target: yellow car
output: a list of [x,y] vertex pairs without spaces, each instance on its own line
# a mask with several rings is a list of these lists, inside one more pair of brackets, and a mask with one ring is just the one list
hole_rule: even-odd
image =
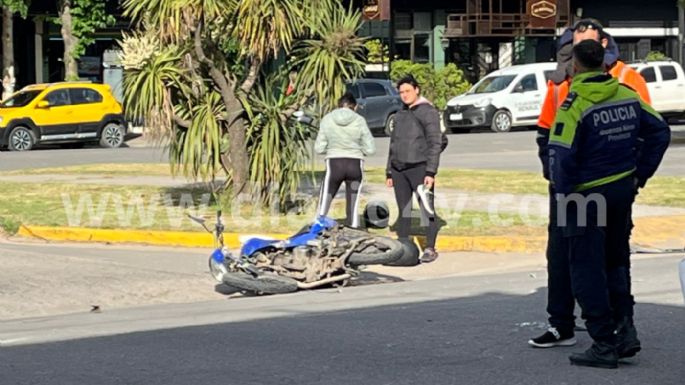
[[121,106],[114,97],[108,85],[85,82],[62,82],[58,83],[29,85],[0,103],[0,148],[8,148],[12,151],[26,151],[32,149],[38,143],[80,143],[98,141],[102,147],[115,148],[122,145],[126,134],[125,121]]

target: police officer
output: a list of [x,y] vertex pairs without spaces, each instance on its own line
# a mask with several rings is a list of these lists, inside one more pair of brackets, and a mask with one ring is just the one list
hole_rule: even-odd
[[[618,60],[618,48],[612,37],[604,32],[600,23],[593,19],[584,19],[575,23],[573,27],[566,30],[560,39],[560,48],[557,54],[558,67],[549,80],[547,93],[538,122],[538,137],[539,155],[543,165],[543,174],[548,180],[547,147],[549,133],[559,106],[565,99],[571,85],[573,73],[572,46],[586,39],[598,41],[606,48],[603,63],[609,73],[621,83],[637,91],[644,102],[651,103],[644,79],[634,70]],[[540,348],[546,348],[558,346],[570,346],[576,343],[574,332],[575,321],[574,312],[575,302],[572,295],[566,242],[556,225],[556,215],[557,209],[553,190],[550,185],[550,222],[548,228],[547,263],[548,277],[548,294],[547,309],[550,327],[545,333],[528,341],[530,345]],[[626,357],[634,355],[641,347],[636,335],[621,354]],[[625,273],[629,282],[629,244],[625,243],[623,252],[626,266]],[[619,308],[615,317],[619,319],[631,316]],[[631,229],[627,229],[626,240]]]
[[[626,277],[622,244],[627,241],[630,212],[636,189],[642,187],[655,172],[670,142],[670,129],[663,119],[630,88],[619,84],[618,80],[603,72],[604,49],[598,41],[584,40],[573,47],[575,75],[568,95],[558,111],[549,139],[549,174],[556,196],[558,211],[557,223],[567,241],[573,295],[581,307],[588,331],[595,342],[587,351],[569,356],[574,365],[614,368],[618,366],[619,353],[618,349],[626,335],[614,335],[617,326],[611,306],[623,308],[632,315],[633,300]],[[635,151],[638,141],[642,143],[639,151]]]

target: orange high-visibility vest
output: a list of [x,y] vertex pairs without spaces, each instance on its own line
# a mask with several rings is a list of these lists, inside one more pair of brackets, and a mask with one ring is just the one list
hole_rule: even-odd
[[[547,92],[542,107],[541,113],[538,120],[538,127],[549,129],[553,125],[556,115],[557,110],[566,98],[569,91],[569,78],[560,84],[556,84],[550,80],[547,85]],[[651,105],[651,101],[645,80],[638,72],[621,61],[617,61],[615,65],[610,69],[609,74],[618,79],[620,83],[629,87],[638,93],[642,100]]]

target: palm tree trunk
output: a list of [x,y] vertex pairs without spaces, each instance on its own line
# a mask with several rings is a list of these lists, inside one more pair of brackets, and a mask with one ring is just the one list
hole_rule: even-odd
[[13,37],[13,14],[7,5],[2,8],[3,16],[2,38],[3,66],[3,74],[2,83],[3,87],[2,98],[4,100],[13,93],[16,80],[14,74],[14,60]]
[[78,68],[74,52],[78,43],[78,38],[73,33],[73,22],[71,12],[71,0],[63,0],[59,11],[59,15],[61,22],[61,33],[64,43],[64,47],[63,60],[65,68],[65,80],[78,80]]
[[[251,193],[251,191],[246,191],[249,179],[249,160],[247,148],[247,122],[242,118],[238,118],[231,123],[228,129],[229,141],[229,153],[221,156],[222,165],[225,169],[231,171],[232,185],[233,189],[232,194],[235,197],[242,193]],[[236,98],[234,102],[227,105],[227,111],[240,111],[244,108]]]

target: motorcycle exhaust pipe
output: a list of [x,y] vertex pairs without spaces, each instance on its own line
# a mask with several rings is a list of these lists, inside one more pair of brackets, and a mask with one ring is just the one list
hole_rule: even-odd
[[297,284],[299,289],[310,289],[319,286],[340,281],[351,278],[351,274],[341,274],[343,275],[327,278],[322,280],[306,283],[298,282]]

